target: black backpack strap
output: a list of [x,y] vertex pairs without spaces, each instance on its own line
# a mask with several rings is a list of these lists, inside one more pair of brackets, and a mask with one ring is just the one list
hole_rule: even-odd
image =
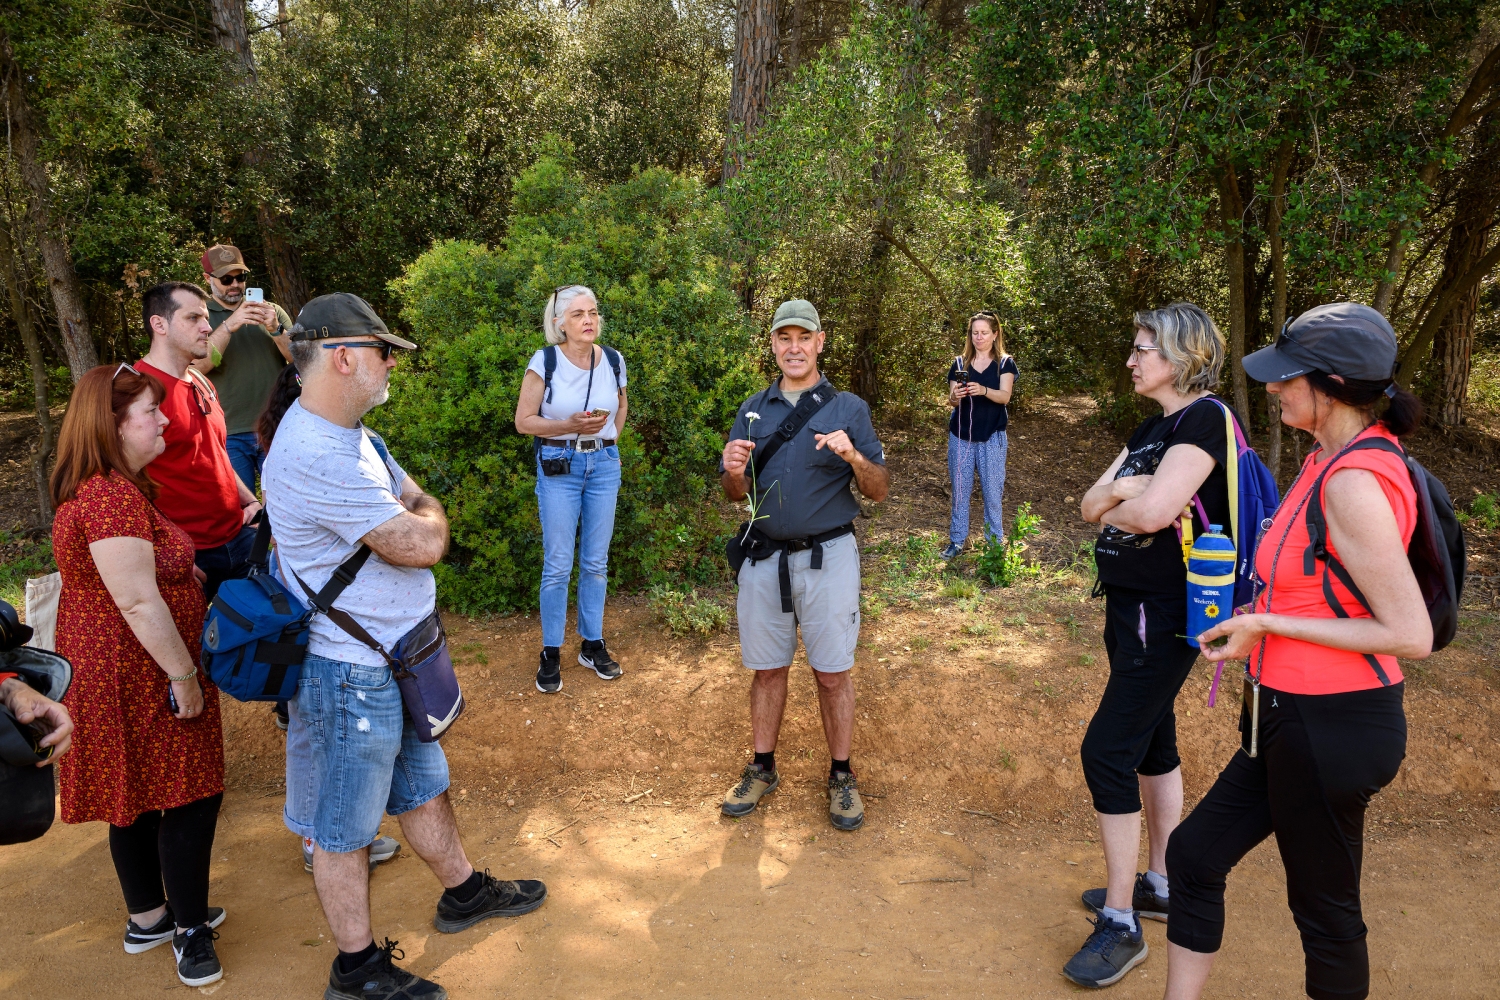
[[[783,445],[793,439],[806,425],[811,418],[839,394],[831,385],[820,384],[804,392],[795,408],[769,437],[759,454],[752,452],[749,463],[753,465],[757,474],[768,465],[771,459]],[[762,406],[764,401],[764,394],[770,392],[769,388],[763,391]]]
[[618,352],[609,346],[601,345],[600,346],[613,373],[616,383],[618,389],[622,388],[621,381],[621,358]]
[[[543,402],[550,402],[552,397],[552,384],[557,365],[557,346],[548,344],[543,350],[544,376],[544,387]],[[542,408],[539,404],[538,416],[542,416]]]
[[[1360,450],[1381,450],[1398,455],[1405,463],[1406,453],[1400,446],[1380,437],[1371,437],[1356,442],[1348,446],[1331,460],[1312,485],[1308,500],[1306,517],[1309,543],[1304,552],[1304,575],[1315,575],[1318,561],[1323,563],[1322,594],[1337,618],[1351,618],[1332,586],[1332,578],[1338,579],[1367,613],[1373,615],[1373,611],[1367,599],[1341,562],[1327,549],[1328,533],[1321,497],[1324,481],[1332,470],[1337,460],[1345,453]],[[1382,686],[1389,686],[1391,682],[1374,654],[1361,654],[1374,671]]]
[[272,536],[271,525],[266,511],[263,507],[249,523],[257,526],[257,532],[254,540],[249,558],[249,564],[260,572],[264,572],[267,568],[269,549]]

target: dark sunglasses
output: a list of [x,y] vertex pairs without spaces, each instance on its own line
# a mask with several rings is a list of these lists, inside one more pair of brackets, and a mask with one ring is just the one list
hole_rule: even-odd
[[248,272],[242,272],[237,274],[229,275],[217,278],[220,283],[225,285],[242,284],[247,284],[248,280]]
[[389,360],[395,345],[385,341],[367,341],[365,342],[349,342],[333,344],[326,344],[321,345],[323,349],[332,350],[342,347],[352,348],[365,347],[380,349],[382,360]]

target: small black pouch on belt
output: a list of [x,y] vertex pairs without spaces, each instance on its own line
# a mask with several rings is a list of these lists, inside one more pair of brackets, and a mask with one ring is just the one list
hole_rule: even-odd
[[772,540],[749,522],[744,522],[735,531],[726,542],[726,557],[733,575],[738,576],[741,567],[747,558],[753,562],[769,558],[784,544]]

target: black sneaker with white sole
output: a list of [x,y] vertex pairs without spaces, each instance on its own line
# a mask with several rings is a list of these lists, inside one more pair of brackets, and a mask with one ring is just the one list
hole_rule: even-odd
[[1149,951],[1138,920],[1134,932],[1123,924],[1113,921],[1101,914],[1093,921],[1094,929],[1083,946],[1069,961],[1062,970],[1065,977],[1077,984],[1089,988],[1102,988],[1118,982],[1132,969],[1148,957]]
[[603,640],[582,640],[578,661],[581,665],[593,669],[599,678],[606,680],[613,680],[621,676],[622,670],[621,665],[610,656]]
[[371,958],[358,968],[347,974],[340,972],[338,957],[334,959],[324,1000],[446,1000],[448,995],[443,987],[401,969],[395,965],[393,959],[404,959],[404,953],[397,946],[397,942],[387,939]]
[[[155,948],[172,940],[176,933],[175,916],[169,904],[164,915],[152,928],[141,928],[132,920],[128,920],[124,938],[124,949],[127,954],[140,954]],[[219,907],[208,907],[208,927],[217,928],[225,920],[225,910]]]
[[466,903],[459,903],[447,892],[443,893],[438,902],[434,925],[442,933],[456,933],[488,918],[518,916],[533,911],[542,905],[547,895],[546,885],[539,880],[525,880],[511,881],[494,879],[487,870],[483,874],[483,883],[478,893]]
[[562,687],[562,681],[560,667],[560,655],[556,652],[549,653],[548,648],[544,648],[540,656],[540,664],[536,675],[535,684],[538,691],[542,693],[558,693]]
[[[1167,923],[1169,915],[1169,897],[1158,896],[1145,873],[1138,873],[1133,891],[1132,906],[1138,916]],[[1096,914],[1104,907],[1107,894],[1106,888],[1095,888],[1083,891],[1081,898],[1085,906]]]
[[195,926],[173,936],[172,945],[177,964],[178,976],[182,983],[191,987],[203,986],[221,980],[223,972],[212,942],[219,937],[206,923]]

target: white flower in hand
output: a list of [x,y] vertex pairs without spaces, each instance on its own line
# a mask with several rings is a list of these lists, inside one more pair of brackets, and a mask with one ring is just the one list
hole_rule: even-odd
[[760,414],[753,411],[748,411],[746,417],[748,422],[752,422],[760,419]]

